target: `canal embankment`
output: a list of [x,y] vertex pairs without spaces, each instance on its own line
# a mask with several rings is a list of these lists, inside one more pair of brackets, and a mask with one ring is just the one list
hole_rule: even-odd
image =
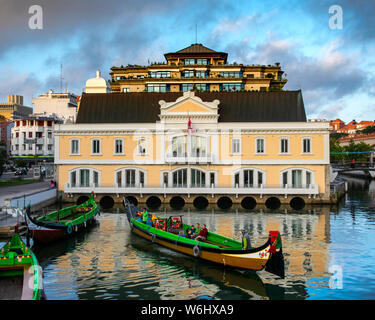
[[38,182],[32,184],[4,187],[0,188],[0,236],[6,237],[14,232],[14,230],[17,224],[22,225],[24,222],[24,218],[22,215],[22,211],[26,206],[30,205],[32,211],[36,211],[54,204],[57,198],[57,188],[50,188],[48,182]]

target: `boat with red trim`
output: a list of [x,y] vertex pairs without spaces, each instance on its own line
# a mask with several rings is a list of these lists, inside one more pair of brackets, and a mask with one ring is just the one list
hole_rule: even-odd
[[152,216],[153,224],[143,223],[141,216],[141,210],[124,197],[123,202],[132,233],[152,242],[184,254],[223,265],[223,266],[241,269],[259,271],[263,269],[282,278],[285,276],[284,263],[281,238],[279,231],[270,231],[267,241],[259,247],[243,250],[241,242],[212,232],[208,232],[206,240],[201,241],[185,237],[191,226],[183,223],[182,216],[176,217],[163,218]]

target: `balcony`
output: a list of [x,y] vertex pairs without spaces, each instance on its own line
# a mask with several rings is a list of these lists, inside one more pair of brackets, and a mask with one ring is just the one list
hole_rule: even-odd
[[232,195],[237,197],[240,195],[281,195],[285,196],[290,195],[301,195],[316,196],[319,192],[319,188],[317,184],[312,184],[307,186],[293,187],[262,186],[254,187],[243,187],[239,188],[229,187],[215,187],[213,184],[212,187],[170,187],[166,186],[162,187],[144,187],[141,185],[133,187],[118,187],[118,185],[96,186],[92,184],[85,187],[73,186],[67,182],[64,187],[64,192],[72,194],[81,193],[90,193],[93,191],[100,194],[137,194],[141,195],[146,194],[163,195],[165,196],[171,194],[184,194],[188,195],[203,194],[209,195],[222,194]]
[[166,157],[165,158],[165,162],[170,163],[187,163],[191,164],[206,163],[212,163],[214,160],[214,154],[210,153],[204,153],[198,154],[200,153],[188,154],[187,153],[181,154],[171,153],[167,153]]

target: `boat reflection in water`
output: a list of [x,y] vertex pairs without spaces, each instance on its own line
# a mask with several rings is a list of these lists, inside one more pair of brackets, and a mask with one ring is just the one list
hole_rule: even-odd
[[285,279],[281,279],[266,272],[236,271],[190,257],[148,242],[131,234],[128,222],[123,208],[119,207],[104,211],[98,219],[100,224],[86,233],[77,235],[52,245],[33,248],[44,271],[45,292],[48,299],[149,299],[153,300],[166,299],[233,299],[237,300],[256,299],[304,299],[308,297],[307,282],[312,279],[327,280],[330,275],[328,271],[329,251],[329,207],[313,207],[298,211],[282,208],[272,211],[259,209],[249,212],[235,208],[226,211],[210,210],[201,211],[185,210],[176,211],[162,209],[154,212],[161,216],[168,216],[172,213],[183,215],[184,222],[189,224],[206,223],[208,230],[239,240],[241,229],[247,229],[250,235],[252,246],[256,246],[264,242],[268,230],[280,230],[282,237],[286,271]]

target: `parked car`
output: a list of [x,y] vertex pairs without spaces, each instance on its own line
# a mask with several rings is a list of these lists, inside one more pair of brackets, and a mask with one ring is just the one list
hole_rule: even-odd
[[19,168],[15,173],[15,175],[27,175],[27,169],[25,168]]

